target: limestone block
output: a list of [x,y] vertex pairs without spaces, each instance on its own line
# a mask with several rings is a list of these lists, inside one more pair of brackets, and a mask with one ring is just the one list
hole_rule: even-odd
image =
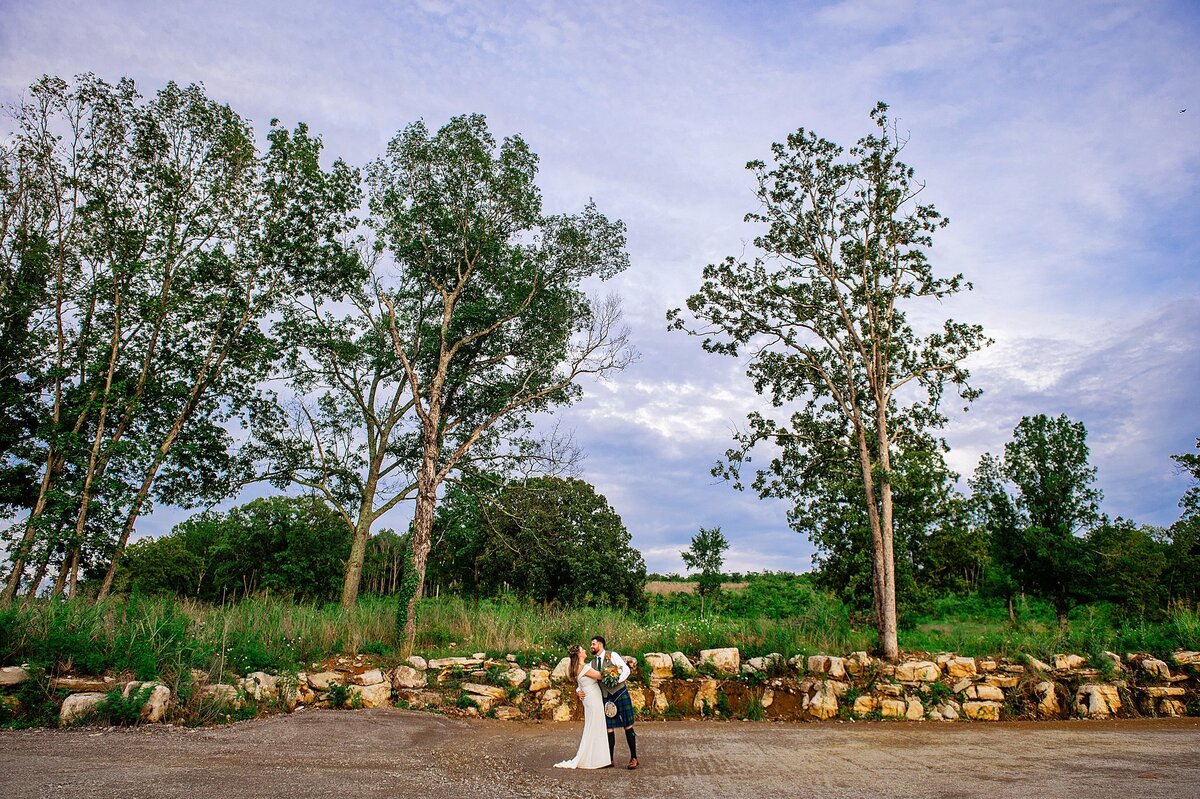
[[923,720],[925,716],[925,709],[919,698],[913,698],[908,701],[905,715],[907,719],[912,721]]
[[770,707],[773,703],[774,697],[774,691],[770,688],[765,688],[760,701],[761,706],[765,709]]
[[1035,694],[1037,698],[1037,711],[1040,718],[1058,718],[1061,714],[1061,708],[1054,683],[1049,681],[1041,681],[1035,687]]
[[1186,707],[1183,702],[1175,699],[1161,699],[1158,706],[1160,714],[1169,717],[1181,717],[1187,715]]
[[671,654],[673,666],[678,668],[684,675],[689,677],[694,675],[696,670],[694,665],[688,657],[682,652],[677,651]]
[[928,661],[908,661],[896,665],[895,677],[903,682],[935,682],[942,676],[936,664]]
[[513,667],[506,672],[503,676],[504,680],[512,687],[519,687],[524,683],[528,676],[526,671],[518,667]]
[[898,719],[906,717],[907,709],[907,702],[901,699],[886,698],[881,700],[880,705],[881,714],[883,718],[893,718]]
[[[653,712],[660,714],[666,714],[670,709],[670,704],[669,699],[663,691],[659,690],[651,690]],[[715,705],[715,692],[713,701]]]
[[532,692],[537,692],[545,690],[550,687],[550,671],[546,669],[534,669],[529,672],[530,685],[529,690]]
[[559,682],[569,679],[573,679],[570,667],[570,658],[564,657],[558,663],[551,672],[550,676],[552,681]]
[[874,660],[864,651],[856,651],[845,659],[844,667],[850,675],[856,677],[863,676]]
[[778,653],[772,653],[765,656],[752,658],[744,662],[741,668],[742,673],[746,674],[755,673],[765,674],[769,672],[773,669],[777,669],[781,670],[786,663],[782,655]]
[[808,657],[807,667],[810,673],[827,675],[834,680],[844,680],[846,676],[845,659],[838,657],[819,655]]
[[822,683],[815,694],[810,699],[807,709],[810,716],[820,720],[824,720],[836,717],[839,709],[838,697],[831,683]]
[[632,707],[636,713],[641,713],[646,705],[646,697],[645,690],[637,687],[627,687],[630,698]]
[[653,652],[645,654],[644,660],[647,671],[647,677],[650,679],[661,679],[670,678],[673,674],[673,660],[671,656],[664,653]]
[[934,659],[934,661],[938,667],[944,671],[948,662],[956,657],[955,653],[945,652],[938,654]]
[[999,667],[998,663],[993,659],[988,658],[978,660],[976,665],[979,672],[986,673],[995,672]]
[[1034,670],[1036,672],[1046,673],[1052,670],[1051,666],[1040,660],[1031,656],[1027,658],[1027,668]]
[[[60,690],[72,693],[106,692],[116,687],[116,681],[110,677],[58,677],[51,679],[51,688],[56,691]],[[5,684],[0,678],[0,685]]]
[[17,685],[29,679],[30,675],[26,668],[19,666],[0,667],[0,686],[8,687]]
[[1140,669],[1153,677],[1169,680],[1171,676],[1168,665],[1164,661],[1153,658],[1146,658],[1141,661],[1139,665]]
[[202,695],[206,697],[220,705],[232,705],[237,703],[238,697],[238,691],[236,687],[232,685],[219,683],[203,686],[201,690]]
[[337,672],[331,672],[327,671],[307,675],[307,682],[310,688],[314,691],[321,692],[329,690],[330,686],[342,683],[342,676]]
[[353,676],[349,680],[350,684],[361,686],[368,686],[381,684],[385,682],[385,677],[383,673],[380,669],[375,668]]
[[1177,665],[1200,665],[1200,652],[1188,651],[1178,651],[1173,653],[1172,658]]
[[738,648],[733,647],[702,650],[700,654],[700,662],[711,666],[718,672],[735,675],[740,672],[740,653]]
[[469,698],[474,702],[480,714],[487,714],[496,704],[498,700],[490,696],[474,694],[471,694]]
[[1003,702],[1005,697],[1003,691],[999,688],[994,686],[983,684],[970,686],[965,693],[967,699],[972,700],[998,702]]
[[945,719],[937,709],[934,709],[929,712],[928,718],[932,721],[942,721]]
[[963,711],[967,718],[972,720],[993,721],[1000,721],[1000,714],[1001,704],[993,701],[969,701],[962,704]]
[[98,692],[86,692],[69,695],[64,701],[60,709],[60,725],[68,725],[86,718],[105,697],[105,694]]
[[503,706],[495,709],[495,718],[508,721],[523,719],[524,715],[518,708],[507,706]]
[[[153,687],[141,709],[141,719],[150,723],[158,723],[165,717],[171,695],[171,690],[162,684],[152,683]],[[145,683],[134,681],[126,684],[122,691],[122,695],[127,698],[144,689]]]
[[396,667],[392,674],[392,684],[397,689],[417,689],[425,687],[427,683],[427,676],[426,672],[407,665],[401,665]]
[[1094,718],[1106,718],[1117,713],[1121,708],[1121,702],[1116,686],[1108,684],[1087,683],[1080,687],[1076,694],[1075,709],[1081,715]]
[[876,685],[875,690],[879,693],[889,697],[899,697],[903,695],[903,687],[895,684],[884,683]]
[[478,656],[472,657],[450,657],[427,660],[427,668],[432,669],[443,669],[456,667],[466,670],[477,668],[483,665],[484,655],[480,654]]
[[964,692],[974,684],[972,680],[968,679],[961,679],[954,683],[951,689],[952,693],[957,694]]
[[245,695],[259,701],[275,699],[278,694],[278,679],[274,676],[258,670],[248,675],[239,682],[238,686]]
[[1105,650],[1103,653],[1103,656],[1113,662],[1116,666],[1120,667],[1122,664],[1122,659],[1117,653]]
[[959,716],[959,710],[955,703],[944,703],[937,708],[938,712],[944,720],[950,721],[957,720]]
[[572,714],[571,709],[568,705],[560,704],[553,709],[551,716],[551,720],[555,722],[566,722],[571,720]]
[[368,685],[353,685],[350,689],[351,701],[357,696],[363,708],[372,708],[387,707],[391,705],[392,686],[387,681]]
[[974,658],[960,657],[956,657],[948,660],[945,665],[946,675],[951,678],[971,678],[975,676],[977,672],[976,663]]
[[461,686],[463,690],[471,694],[488,697],[495,699],[504,699],[507,695],[505,689],[501,687],[474,683],[463,683]]
[[1080,656],[1072,654],[1057,654],[1053,656],[1054,670],[1074,670],[1086,667],[1086,659]]
[[1140,689],[1148,696],[1152,698],[1177,697],[1184,696],[1186,692],[1185,688],[1174,686],[1165,687],[1163,686],[1153,686]]
[[428,669],[428,663],[425,658],[418,655],[413,655],[406,659],[407,665],[418,671],[424,671]]
[[541,708],[543,711],[552,710],[560,704],[562,692],[558,689],[548,689],[541,693]]
[[[713,679],[701,679],[693,703],[693,709],[698,713],[703,713],[706,707],[710,712],[715,708],[717,703],[718,681]],[[661,695],[661,691],[655,691],[657,701],[657,695]],[[656,710],[658,709],[656,700]]]
[[865,694],[856,698],[853,707],[853,713],[859,716],[863,716],[871,714],[880,708],[880,700],[871,695]]
[[1009,689],[1017,686],[1020,681],[1019,677],[1012,675],[1007,675],[991,674],[984,678],[984,683],[997,688],[1005,689]]

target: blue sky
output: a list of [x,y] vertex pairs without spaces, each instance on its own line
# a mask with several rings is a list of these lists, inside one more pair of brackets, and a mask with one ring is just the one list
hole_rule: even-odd
[[[705,355],[694,340],[665,331],[664,313],[696,290],[703,265],[743,250],[755,232],[740,220],[754,205],[745,164],[801,125],[847,145],[868,130],[867,111],[882,98],[912,136],[905,155],[928,185],[926,197],[951,219],[931,255],[941,272],[964,272],[977,289],[928,312],[981,323],[997,343],[969,362],[984,395],[966,415],[955,411],[946,434],[953,468],[968,475],[983,452],[999,452],[1022,414],[1065,413],[1086,423],[1108,514],[1167,525],[1186,484],[1167,456],[1193,449],[1200,427],[1200,69],[1200,8],[1193,3],[813,2],[783,3],[514,3],[432,0],[409,3],[0,2],[0,100],[11,101],[42,73],[133,77],[146,94],[168,81],[198,82],[264,130],[271,117],[309,123],[334,154],[361,165],[379,153],[396,130],[421,117],[434,127],[456,113],[484,112],[497,136],[519,131],[539,155],[547,210],[576,211],[589,197],[628,225],[632,268],[615,283],[643,358],[619,378],[586,387],[588,397],[562,415],[588,453],[584,472],[622,516],[653,571],[680,570],[679,553],[699,526],[721,525],[730,541],[729,569],[806,569],[813,547],[787,527],[783,504],[761,502],[713,480],[708,471],[748,412],[760,405],[735,361]],[[163,533],[181,514],[164,508],[142,522],[140,534]]]

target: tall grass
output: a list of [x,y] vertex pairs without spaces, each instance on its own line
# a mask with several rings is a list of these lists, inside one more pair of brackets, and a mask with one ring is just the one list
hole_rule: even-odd
[[[51,673],[121,671],[142,679],[175,677],[200,668],[216,679],[261,670],[303,669],[334,655],[367,652],[395,662],[402,655],[394,626],[395,601],[367,595],[350,611],[333,604],[302,604],[275,597],[255,597],[221,607],[185,600],[131,596],[104,600],[36,601],[27,606],[0,607],[0,665],[29,662]],[[649,651],[682,651],[693,654],[704,648],[738,646],[746,657],[774,652],[790,654],[839,653],[873,648],[877,638],[868,625],[854,623],[843,605],[828,594],[813,591],[781,605],[777,596],[766,609],[756,609],[754,597],[738,599],[702,620],[685,601],[653,601],[644,613],[617,609],[546,607],[513,599],[472,601],[455,597],[421,601],[418,610],[417,652],[427,655],[474,653],[517,654],[525,662],[555,663],[569,646],[602,634],[617,651],[638,656]],[[1045,658],[1059,651],[1096,655],[1106,650],[1166,653],[1177,648],[1200,649],[1200,618],[1195,609],[1175,608],[1163,622],[1121,618],[1106,604],[1077,609],[1066,627],[1058,627],[1051,609],[1032,604],[1024,606],[1016,624],[1010,624],[1004,606],[973,597],[939,599],[924,617],[912,620],[900,637],[902,649],[1016,657],[1023,653]]]

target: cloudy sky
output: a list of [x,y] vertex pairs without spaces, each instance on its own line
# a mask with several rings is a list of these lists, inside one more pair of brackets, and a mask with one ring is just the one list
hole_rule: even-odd
[[[731,542],[728,569],[807,569],[812,544],[786,526],[784,506],[739,494],[708,474],[747,412],[761,405],[734,361],[704,354],[695,340],[665,330],[664,313],[697,289],[704,264],[743,252],[755,231],[740,220],[755,205],[744,164],[800,126],[847,145],[869,130],[868,110],[882,98],[912,137],[905,156],[928,186],[925,196],[953,221],[937,240],[932,261],[942,273],[964,272],[977,288],[930,312],[981,323],[997,343],[968,363],[984,396],[946,430],[952,467],[967,476],[983,452],[999,452],[1022,414],[1065,413],[1086,423],[1108,514],[1168,525],[1186,484],[1167,456],[1193,449],[1200,429],[1200,13],[1194,2],[729,2],[530,2],[427,0],[412,2],[0,2],[0,101],[11,102],[40,74],[131,76],[148,95],[167,81],[199,82],[264,131],[270,118],[309,123],[333,154],[363,165],[405,124],[422,117],[433,128],[461,112],[485,113],[495,134],[521,133],[541,157],[540,179],[549,212],[577,211],[589,198],[628,225],[632,268],[616,281],[642,360],[618,378],[587,388],[587,398],[562,416],[588,454],[583,473],[621,514],[652,571],[680,570],[679,553],[699,526],[720,525]],[[178,516],[167,508],[144,520],[141,533],[163,533]]]

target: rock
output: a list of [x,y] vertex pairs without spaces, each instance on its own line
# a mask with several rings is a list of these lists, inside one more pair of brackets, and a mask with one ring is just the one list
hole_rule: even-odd
[[381,669],[375,668],[353,676],[349,680],[350,684],[361,686],[368,686],[381,684],[385,682],[385,677]]
[[635,687],[627,687],[630,698],[632,707],[633,707],[635,714],[642,712],[647,704],[645,692],[643,689]]
[[219,705],[236,705],[238,698],[238,691],[236,687],[232,685],[219,683],[204,686],[201,690],[202,695]]
[[418,671],[424,671],[428,669],[428,662],[422,657],[418,655],[411,655],[405,662],[412,668]]
[[237,687],[247,696],[259,701],[275,699],[278,693],[277,688],[278,683],[277,678],[259,670],[248,675],[239,682]]
[[808,657],[807,668],[810,673],[817,674],[824,674],[835,680],[844,680],[846,676],[845,659],[838,657],[819,655]]
[[1177,665],[1200,665],[1200,652],[1188,651],[1178,651],[1173,653],[1172,658]]
[[1003,702],[1005,697],[1003,691],[999,688],[994,686],[983,684],[978,685],[974,685],[967,689],[965,695],[967,699],[972,700],[996,702]]
[[671,708],[669,699],[665,692],[656,689],[651,691],[651,705],[654,713],[661,715],[668,713]]
[[560,704],[553,709],[551,716],[551,720],[555,722],[567,722],[571,720],[572,716],[572,712],[569,706],[564,704]]
[[880,709],[879,699],[867,693],[856,698],[853,707],[853,713],[858,716],[866,716]]
[[650,679],[665,679],[673,676],[673,660],[671,656],[667,654],[654,652],[644,654],[644,659],[645,665],[648,670],[647,677]]
[[1154,677],[1169,680],[1171,676],[1168,665],[1164,661],[1153,658],[1146,658],[1141,661],[1139,665],[1139,669]]
[[1075,709],[1081,715],[1093,718],[1106,718],[1119,712],[1122,704],[1116,687],[1110,684],[1087,683],[1080,687],[1076,694]]
[[765,709],[770,707],[773,703],[774,699],[774,691],[770,688],[765,688],[760,701],[761,706]]
[[979,672],[986,673],[995,672],[998,668],[998,663],[994,660],[989,658],[977,661],[977,669]]
[[886,698],[881,700],[880,705],[881,716],[884,718],[891,718],[898,719],[906,717],[907,709],[907,702],[901,699]]
[[772,653],[765,656],[752,658],[744,662],[741,667],[742,674],[750,674],[754,673],[766,675],[774,671],[780,672],[784,670],[786,662],[782,654],[778,653]]
[[1186,692],[1185,688],[1172,686],[1168,687],[1153,686],[1147,687],[1141,689],[1145,695],[1152,698],[1175,697],[1184,696]]
[[959,709],[952,703],[945,703],[938,707],[937,711],[945,721],[950,721],[956,720],[959,716]]
[[963,703],[963,712],[968,719],[986,721],[1000,721],[1000,714],[1001,704],[993,701],[970,701]]
[[537,692],[545,690],[550,687],[550,671],[546,669],[532,669],[529,674],[530,685],[529,690],[532,692]]
[[[152,683],[152,688],[146,700],[141,709],[141,719],[149,723],[158,723],[165,717],[171,695],[170,689],[160,683]],[[133,681],[126,684],[123,689],[122,695],[127,698],[143,690],[146,683]]]
[[921,701],[917,698],[913,698],[908,701],[905,715],[907,719],[912,721],[923,720],[925,716],[925,710]]
[[69,695],[64,701],[60,709],[60,716],[59,723],[64,726],[86,719],[94,710],[98,704],[104,700],[106,694],[98,692],[86,692]]
[[541,710],[546,711],[551,710],[559,705],[561,701],[561,696],[562,692],[558,689],[548,689],[541,693]]
[[811,717],[821,720],[829,719],[837,716],[839,709],[838,696],[831,683],[821,683],[816,692],[810,699],[807,708],[808,713]]
[[974,684],[971,679],[962,679],[953,684],[951,691],[955,694],[959,694],[965,691]]
[[973,678],[977,672],[976,663],[974,658],[956,657],[947,661],[945,665],[945,671],[947,676],[951,678]]
[[365,685],[353,685],[350,689],[350,698],[352,702],[357,697],[363,708],[377,708],[391,706],[392,687],[387,681]]
[[885,683],[875,685],[875,690],[879,693],[889,697],[899,697],[903,695],[903,687],[899,685]]
[[524,683],[528,676],[526,671],[518,667],[514,667],[504,673],[503,678],[511,687],[519,687]]
[[864,651],[856,651],[844,660],[844,667],[851,676],[858,677],[864,675],[874,660]]
[[441,669],[457,667],[465,670],[470,669],[477,668],[483,665],[484,657],[481,655],[472,658],[462,657],[450,657],[427,660],[427,668],[432,669]]
[[[52,690],[59,690],[74,693],[106,692],[115,688],[117,683],[110,677],[57,677],[50,680]],[[1,679],[0,684],[4,684]]]
[[1164,699],[1159,702],[1159,713],[1165,716],[1172,717],[1181,717],[1186,715],[1186,708],[1182,701],[1174,699]]
[[30,675],[28,670],[21,666],[0,667],[0,687],[8,687],[17,685],[22,683],[29,679]]
[[737,675],[740,670],[740,653],[738,648],[732,647],[701,650],[700,655],[700,664],[707,664],[719,672],[733,675]]
[[468,696],[478,709],[479,714],[487,714],[496,704],[498,700],[490,696],[474,694]]
[[505,660],[510,663],[517,663],[517,657],[513,654],[505,654]]
[[570,659],[564,656],[551,672],[550,676],[552,681],[559,682],[572,678],[570,671]]
[[507,694],[506,690],[502,687],[473,683],[464,683],[460,686],[463,690],[471,694],[488,697],[495,699],[502,699],[506,698]]
[[342,683],[342,676],[336,672],[321,672],[307,675],[307,682],[310,688],[314,691],[320,692],[327,691],[331,685]]
[[407,701],[412,708],[438,707],[443,703],[444,697],[439,692],[433,691],[409,690],[397,691],[397,700]]
[[[693,702],[693,707],[696,712],[701,714],[714,712],[717,702],[718,681],[714,679],[701,679]],[[655,691],[656,697],[656,710],[658,709],[657,696],[662,695],[660,691]]]
[[631,678],[639,676],[641,674],[639,661],[636,657],[625,655],[620,655],[621,658],[630,669],[630,676]]
[[1040,673],[1044,673],[1052,671],[1052,668],[1044,662],[1032,656],[1027,656],[1027,668]]
[[1120,667],[1122,664],[1122,659],[1117,653],[1105,650],[1103,653],[1103,656],[1113,662],[1116,666]]
[[940,653],[935,657],[934,661],[938,667],[944,671],[947,663],[956,657],[955,653],[945,652],[947,653]]
[[509,721],[523,719],[524,715],[518,708],[507,706],[503,706],[495,709],[494,715],[497,719]]
[[984,678],[984,684],[1003,689],[1009,689],[1017,686],[1020,681],[1019,677],[1012,675],[1007,675],[991,674]]
[[676,652],[671,653],[673,667],[678,669],[684,676],[689,677],[694,676],[696,672],[695,666],[687,656],[682,652]]
[[396,667],[392,674],[392,684],[397,689],[417,689],[425,687],[427,683],[427,674],[423,671],[419,670],[414,667],[405,665],[401,665]]
[[903,682],[935,682],[941,677],[940,671],[934,663],[927,661],[909,661],[895,665],[895,677]]
[[1037,698],[1037,711],[1040,718],[1058,718],[1061,714],[1061,707],[1058,700],[1055,684],[1049,681],[1041,681],[1035,687],[1035,694]]
[[944,719],[943,715],[937,710],[935,709],[930,711],[928,716],[929,720],[934,721],[943,721]]
[[1074,670],[1082,668],[1086,666],[1086,659],[1080,656],[1071,654],[1057,654],[1053,656],[1054,669],[1061,671]]

